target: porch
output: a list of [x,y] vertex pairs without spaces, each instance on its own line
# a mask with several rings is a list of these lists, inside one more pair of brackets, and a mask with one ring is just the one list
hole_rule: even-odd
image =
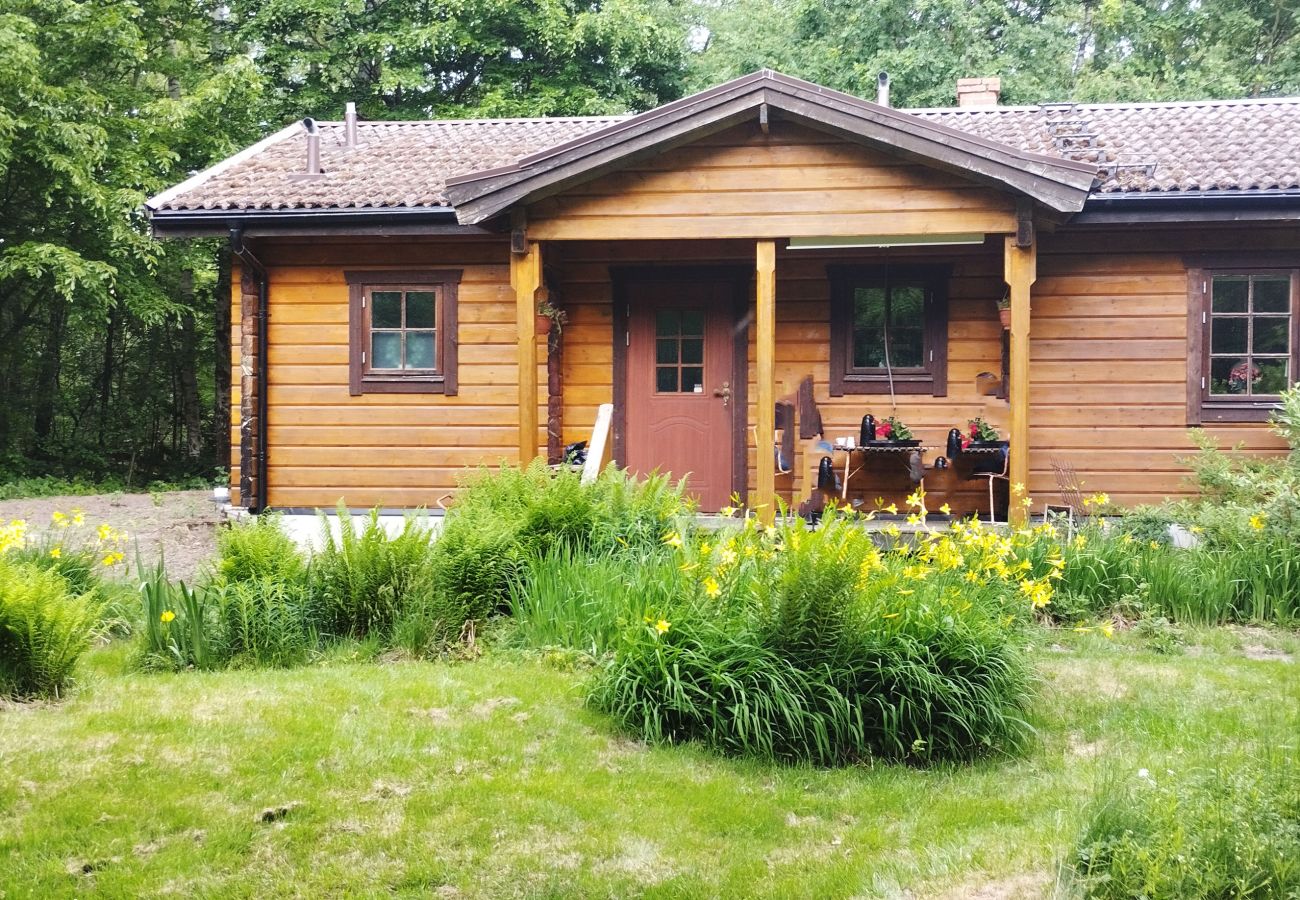
[[[736,496],[764,511],[832,498],[866,509],[897,504],[923,484],[933,511],[946,504],[955,515],[989,514],[989,471],[1007,475],[993,480],[997,518],[1008,516],[1010,483],[1026,483],[1028,434],[1028,392],[1028,301],[1034,266],[1034,243],[1020,248],[1015,234],[858,237],[809,248],[788,240],[615,240],[531,241],[511,258],[518,316],[521,411],[545,409],[544,419],[520,424],[520,459],[559,458],[563,447],[589,436],[599,403],[614,403],[614,460],[633,471],[690,472],[692,490],[702,481],[702,509],[715,512]],[[910,427],[917,445],[902,452],[868,452],[836,446],[861,443],[862,418],[869,414],[881,421],[892,415]],[[949,454],[948,435],[978,416],[988,422],[1012,448],[1011,454]],[[873,306],[891,295],[901,308],[912,285],[933,285],[916,319],[899,310],[880,324],[895,329],[887,342],[864,340]],[[996,302],[1008,294],[1019,315],[1021,329],[1002,330]],[[540,338],[535,332],[539,304],[560,311],[559,322]],[[706,310],[713,301],[721,311],[681,330],[678,310]],[[877,362],[888,344],[886,371],[853,363]],[[834,479],[828,486],[818,466],[829,457]],[[799,401],[803,382],[810,382],[811,410]],[[710,327],[724,331],[721,342],[709,338]],[[821,420],[814,433],[808,420],[810,410]],[[531,272],[546,272],[534,286]]]

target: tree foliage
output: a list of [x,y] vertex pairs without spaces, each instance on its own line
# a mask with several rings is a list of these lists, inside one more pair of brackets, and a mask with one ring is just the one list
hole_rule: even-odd
[[548,0],[0,0],[0,472],[154,475],[205,472],[225,458],[229,357],[227,253],[220,241],[155,242],[140,211],[144,199],[300,116],[336,117],[349,100],[369,119],[592,114],[642,110],[765,65],[869,97],[880,69],[892,72],[897,105],[950,105],[958,76],[1000,74],[1006,102],[1260,96],[1300,92],[1300,12],[1292,0]]

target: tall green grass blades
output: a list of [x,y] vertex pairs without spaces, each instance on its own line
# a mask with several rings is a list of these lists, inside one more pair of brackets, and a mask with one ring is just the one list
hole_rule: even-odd
[[1223,760],[1217,769],[1186,773],[1146,773],[1113,780],[1096,801],[1066,867],[1083,896],[1100,900],[1141,897],[1151,900],[1197,900],[1215,898],[1279,898],[1300,896],[1300,774],[1295,759],[1280,753],[1262,760],[1239,754]]
[[144,624],[140,638],[144,666],[154,668],[214,668],[221,659],[215,636],[216,625],[209,600],[210,594],[206,587],[191,589],[182,582],[170,583],[161,560],[153,568],[147,569],[137,560],[140,593],[144,614]]
[[302,580],[305,569],[305,560],[294,542],[281,528],[279,517],[273,514],[261,514],[248,523],[236,523],[218,533],[218,556],[216,564],[216,581],[223,583],[258,580],[276,580],[288,583]]
[[65,691],[72,678],[77,661],[90,646],[99,618],[98,604],[92,595],[72,593],[66,580],[54,570],[0,558],[0,694],[21,697],[58,697]]
[[374,509],[361,526],[354,525],[346,509],[340,506],[337,515],[340,536],[336,539],[329,519],[322,513],[321,520],[323,537],[321,550],[313,557],[310,573],[311,591],[325,627],[334,634],[356,637],[385,632],[396,621],[430,554],[431,533],[413,517],[408,517],[399,533],[390,538]]
[[613,650],[623,629],[643,623],[650,610],[665,609],[679,586],[676,565],[656,549],[636,552],[624,550],[587,554],[560,544],[543,556],[531,560],[525,570],[509,585],[510,605],[516,626],[514,639],[529,647],[561,647],[597,655]]
[[263,579],[228,583],[213,590],[213,601],[222,641],[222,651],[232,662],[263,666],[289,666],[305,662],[317,646],[318,638],[311,616],[311,607],[305,587],[297,583]]

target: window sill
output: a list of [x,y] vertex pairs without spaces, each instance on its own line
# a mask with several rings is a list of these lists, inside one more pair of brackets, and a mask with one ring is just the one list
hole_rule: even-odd
[[352,384],[350,393],[354,396],[373,393],[406,393],[455,394],[454,388],[449,388],[446,376],[425,376],[403,375],[387,376],[367,375]]
[[1201,404],[1200,413],[1200,423],[1265,423],[1269,421],[1273,412],[1279,408],[1279,401],[1275,400],[1258,402],[1222,402],[1206,401]]

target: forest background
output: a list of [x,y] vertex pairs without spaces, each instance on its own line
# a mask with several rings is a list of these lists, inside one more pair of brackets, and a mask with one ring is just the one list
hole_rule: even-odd
[[1000,75],[1003,102],[1184,100],[1300,94],[1300,2],[1289,0],[569,0],[0,0],[0,485],[66,485],[65,478],[124,487],[213,479],[228,456],[229,354],[229,250],[221,240],[154,241],[142,211],[143,200],[304,115],[336,120],[349,100],[369,119],[579,115],[641,111],[764,66],[870,98],[878,71],[891,72],[895,106],[952,106],[957,77]]

